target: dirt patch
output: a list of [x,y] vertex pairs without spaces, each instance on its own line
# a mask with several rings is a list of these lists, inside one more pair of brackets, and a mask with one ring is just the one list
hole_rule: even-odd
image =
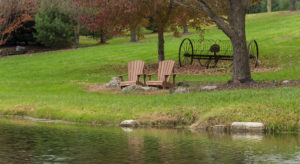
[[139,40],[135,42],[133,42],[129,41],[122,43],[126,45],[127,44],[133,44],[146,43],[153,43],[151,41],[143,40]]
[[277,15],[289,15],[296,14],[300,12],[300,10],[296,10],[298,11],[281,11],[269,13],[263,13],[253,14],[249,14],[245,17],[248,19],[255,18],[266,17],[272,15],[276,16]]
[[295,10],[297,11],[288,11],[274,12],[278,15],[289,15],[293,14],[300,13],[300,10]]
[[[221,82],[217,83],[215,82],[211,83],[205,82],[181,82],[179,83],[184,83],[185,86],[189,86],[191,92],[200,92],[215,91],[228,90],[247,89],[268,88],[290,87],[300,87],[300,80],[291,80],[287,81],[266,81],[262,82],[242,83],[233,83]],[[160,90],[142,91],[138,90],[133,92],[127,93],[123,93],[121,89],[119,88],[105,88],[103,83],[101,84],[86,84],[85,90],[89,92],[91,92],[103,94],[119,94],[148,95],[165,95],[170,94],[169,90],[165,90],[161,89]],[[207,86],[216,86],[216,89],[208,90],[202,89]],[[19,107],[18,110],[27,110],[32,109],[31,107]]]
[[275,40],[280,41],[285,41],[294,39],[294,37],[292,36],[283,36],[285,37],[280,37],[275,39]]
[[18,115],[26,115],[26,113],[34,111],[36,108],[32,105],[18,105],[16,106],[11,109],[10,108],[10,113],[12,113]]
[[[181,67],[177,63],[175,66],[175,73],[179,75],[213,75],[230,74],[231,72],[231,68],[228,63],[229,62],[222,62],[224,63],[220,63],[218,67],[212,68],[208,68],[208,69],[204,66],[198,63],[196,64],[188,65]],[[280,69],[275,67],[270,68],[262,67],[258,67],[256,68],[251,68],[251,71],[254,72],[272,72],[277,71]],[[157,72],[158,68],[158,64],[151,64],[145,66],[145,72],[150,74],[154,74]]]

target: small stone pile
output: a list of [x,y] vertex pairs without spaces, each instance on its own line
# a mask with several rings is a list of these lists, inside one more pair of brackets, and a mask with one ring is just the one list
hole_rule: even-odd
[[158,90],[158,88],[152,87],[147,87],[136,85],[131,85],[133,86],[129,86],[122,89],[122,92],[125,93],[130,93],[136,91],[154,91]]
[[120,86],[120,79],[117,77],[113,77],[110,82],[104,85],[105,88],[116,88]]

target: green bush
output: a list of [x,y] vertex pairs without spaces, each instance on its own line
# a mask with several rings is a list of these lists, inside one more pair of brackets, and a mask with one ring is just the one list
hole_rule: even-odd
[[35,36],[36,38],[39,42],[47,47],[58,48],[66,47],[71,46],[74,42],[74,24],[75,24],[71,16],[66,13],[62,12],[58,7],[52,6],[50,7],[42,3],[46,1],[42,1],[41,7],[38,12],[35,18],[36,23],[35,28],[37,32]]

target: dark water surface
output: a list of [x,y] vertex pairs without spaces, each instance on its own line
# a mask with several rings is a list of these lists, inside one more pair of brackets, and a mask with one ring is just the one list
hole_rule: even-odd
[[141,129],[132,131],[115,128],[107,128],[73,125],[65,125],[37,123],[21,120],[13,120],[0,118],[0,163],[101,163],[108,164],[112,163],[121,164],[125,163],[140,164],[147,163],[190,164],[203,163],[207,164],[228,163],[300,163],[300,138],[296,135],[279,135],[275,136],[269,135],[229,135],[200,133],[187,130],[169,130]]

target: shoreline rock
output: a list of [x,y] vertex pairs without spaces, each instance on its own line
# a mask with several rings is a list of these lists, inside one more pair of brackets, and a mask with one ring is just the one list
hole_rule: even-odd
[[251,132],[262,133],[264,130],[264,125],[263,123],[255,122],[233,122],[231,125],[231,132],[235,133],[236,132]]
[[139,124],[136,120],[125,120],[120,123],[120,127],[131,128],[136,128],[140,125]]

